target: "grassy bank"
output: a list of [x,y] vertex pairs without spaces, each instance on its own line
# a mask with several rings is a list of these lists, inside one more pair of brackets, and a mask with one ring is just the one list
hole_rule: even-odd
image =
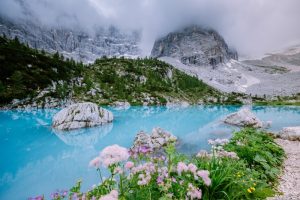
[[295,95],[282,97],[279,96],[271,100],[267,100],[264,98],[254,98],[254,105],[263,106],[300,106],[300,93],[297,94],[293,94]]
[[[175,140],[169,140],[168,144],[161,149],[155,150],[143,147],[140,147],[129,155],[127,149],[117,146],[111,146],[106,148],[100,152],[100,156],[91,161],[91,165],[95,167],[100,174],[99,180],[101,184],[86,192],[80,192],[81,182],[79,182],[72,188],[68,191],[52,193],[52,199],[66,199],[75,197],[75,199],[144,199],[159,199],[163,200],[174,199],[205,199],[209,200],[220,199],[264,199],[275,194],[275,190],[285,154],[281,147],[276,144],[273,139],[264,132],[250,128],[247,128],[233,134],[233,136],[229,141],[225,139],[218,139],[209,141],[212,147],[210,152],[200,151],[197,155],[193,156],[182,155],[176,151],[175,144]],[[109,178],[102,180],[100,166],[101,164],[112,174]],[[40,199],[45,199],[41,195]]]

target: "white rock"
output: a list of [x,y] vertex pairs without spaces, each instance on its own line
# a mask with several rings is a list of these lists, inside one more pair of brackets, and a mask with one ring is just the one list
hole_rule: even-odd
[[133,150],[137,149],[140,147],[146,147],[152,149],[159,149],[168,143],[172,141],[176,141],[177,139],[177,137],[166,131],[158,127],[153,129],[151,135],[149,135],[143,131],[139,132],[135,138],[133,146],[130,148]]
[[151,139],[153,148],[159,148],[163,146],[169,142],[171,141],[175,141],[177,140],[176,136],[175,136],[168,132],[158,127],[152,130]]
[[126,101],[120,102],[122,101],[117,101],[113,103],[113,107],[114,106],[116,110],[125,110],[129,109],[131,105],[130,104],[130,103]]
[[93,88],[87,92],[87,94],[92,96],[96,96],[97,92],[97,90]]
[[65,108],[60,111],[53,117],[52,124],[53,128],[59,129],[62,130],[68,130],[81,128],[86,127],[90,127],[104,124],[109,123],[113,121],[113,114],[109,111],[100,107],[99,109],[96,104],[88,102],[84,102],[86,103],[81,103],[73,104]]
[[152,144],[151,139],[149,135],[143,131],[140,131],[136,136],[134,142],[133,147],[142,147],[140,146],[152,148]]
[[279,136],[283,139],[295,141],[296,140],[300,140],[300,126],[295,126],[297,127],[284,127],[280,132]]
[[263,125],[263,123],[247,108],[243,108],[236,112],[231,114],[226,117],[224,121],[225,123],[238,126],[252,126],[257,128],[261,128]]
[[166,105],[167,108],[185,108],[189,106],[190,105],[187,101],[183,101],[175,100],[176,101],[167,102]]

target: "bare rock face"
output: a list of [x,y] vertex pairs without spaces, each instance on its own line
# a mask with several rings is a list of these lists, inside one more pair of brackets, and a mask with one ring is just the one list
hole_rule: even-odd
[[0,35],[4,34],[10,38],[18,37],[21,42],[26,43],[31,47],[45,50],[46,52],[53,53],[57,51],[61,54],[68,58],[72,58],[77,61],[81,61],[85,63],[92,63],[98,58],[104,56],[120,56],[135,57],[141,55],[140,42],[141,37],[139,31],[124,32],[113,26],[107,28],[103,27],[99,27],[95,29],[95,34],[92,34],[85,30],[77,29],[72,29],[64,27],[47,27],[42,25],[37,22],[31,21],[21,20],[17,22],[8,19],[0,18]]
[[231,125],[239,126],[243,127],[248,126],[259,128],[263,127],[263,123],[247,108],[243,108],[236,112],[229,115],[225,118],[224,122]]
[[109,111],[105,109],[101,108],[99,108],[96,104],[88,102],[84,102],[86,103],[79,103],[71,105],[70,106],[65,108],[60,111],[53,117],[52,124],[53,128],[55,128],[61,130],[69,130],[87,127],[91,127],[104,124],[109,123],[113,121],[113,114]]
[[197,26],[191,26],[179,31],[170,33],[166,36],[160,39],[156,40],[151,53],[151,56],[156,58],[161,57],[169,57],[178,58],[183,64],[190,65],[216,65],[220,63],[224,63],[231,59],[238,59],[237,52],[229,49],[223,38],[215,31],[211,29],[207,29]]
[[296,126],[298,127],[284,127],[280,133],[280,135],[279,133],[280,138],[293,141],[297,140],[300,141],[300,126]]

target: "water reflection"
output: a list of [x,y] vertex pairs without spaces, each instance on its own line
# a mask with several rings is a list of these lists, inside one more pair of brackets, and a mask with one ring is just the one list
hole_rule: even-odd
[[93,127],[89,128],[79,129],[69,131],[65,131],[54,129],[52,129],[52,132],[61,140],[66,144],[68,145],[75,146],[92,146],[96,144],[102,138],[107,135],[111,131],[113,127],[112,123],[108,124],[106,124],[101,126]]

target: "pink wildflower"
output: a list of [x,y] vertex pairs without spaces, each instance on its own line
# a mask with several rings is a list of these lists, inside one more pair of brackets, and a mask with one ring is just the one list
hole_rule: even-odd
[[118,200],[118,191],[114,190],[113,190],[108,194],[103,196],[98,200]]
[[222,150],[223,151],[219,151],[217,154],[217,156],[222,157],[226,157],[234,159],[239,159],[239,158],[235,152],[230,152]]
[[114,171],[115,174],[122,174],[123,172],[122,168],[120,167],[116,167]]
[[177,183],[177,181],[173,176],[171,180],[173,181],[171,182]]
[[99,168],[100,164],[100,158],[99,157],[95,157],[94,159],[89,162],[89,166],[92,167]]
[[201,158],[209,158],[211,155],[205,150],[200,150],[196,156],[196,157]]
[[134,167],[134,163],[130,161],[128,161],[127,163],[126,161],[125,168],[128,169],[132,169],[130,168]]
[[197,166],[192,163],[188,164],[188,169],[191,173],[196,174],[197,170]]
[[188,171],[188,167],[185,163],[181,162],[180,161],[177,165],[177,172],[180,176],[182,172],[187,172]]
[[144,174],[139,174],[139,181],[136,183],[139,185],[146,185],[150,182],[151,178],[151,177],[150,173],[146,173],[146,175]]
[[158,176],[157,180],[157,184],[159,184],[163,183],[163,177],[162,176]]
[[199,189],[194,186],[190,183],[189,182],[187,196],[188,196],[192,199],[201,199],[202,197],[202,193],[201,189]]
[[209,177],[209,171],[205,170],[199,170],[197,173],[198,176],[201,177],[204,182],[205,185],[210,186],[211,184],[211,179]]
[[114,144],[116,145],[109,146],[103,149],[100,153],[100,157],[102,162],[105,167],[107,167],[114,164],[124,161],[125,161],[129,158],[129,154],[127,149],[123,147],[119,147],[121,146]]

